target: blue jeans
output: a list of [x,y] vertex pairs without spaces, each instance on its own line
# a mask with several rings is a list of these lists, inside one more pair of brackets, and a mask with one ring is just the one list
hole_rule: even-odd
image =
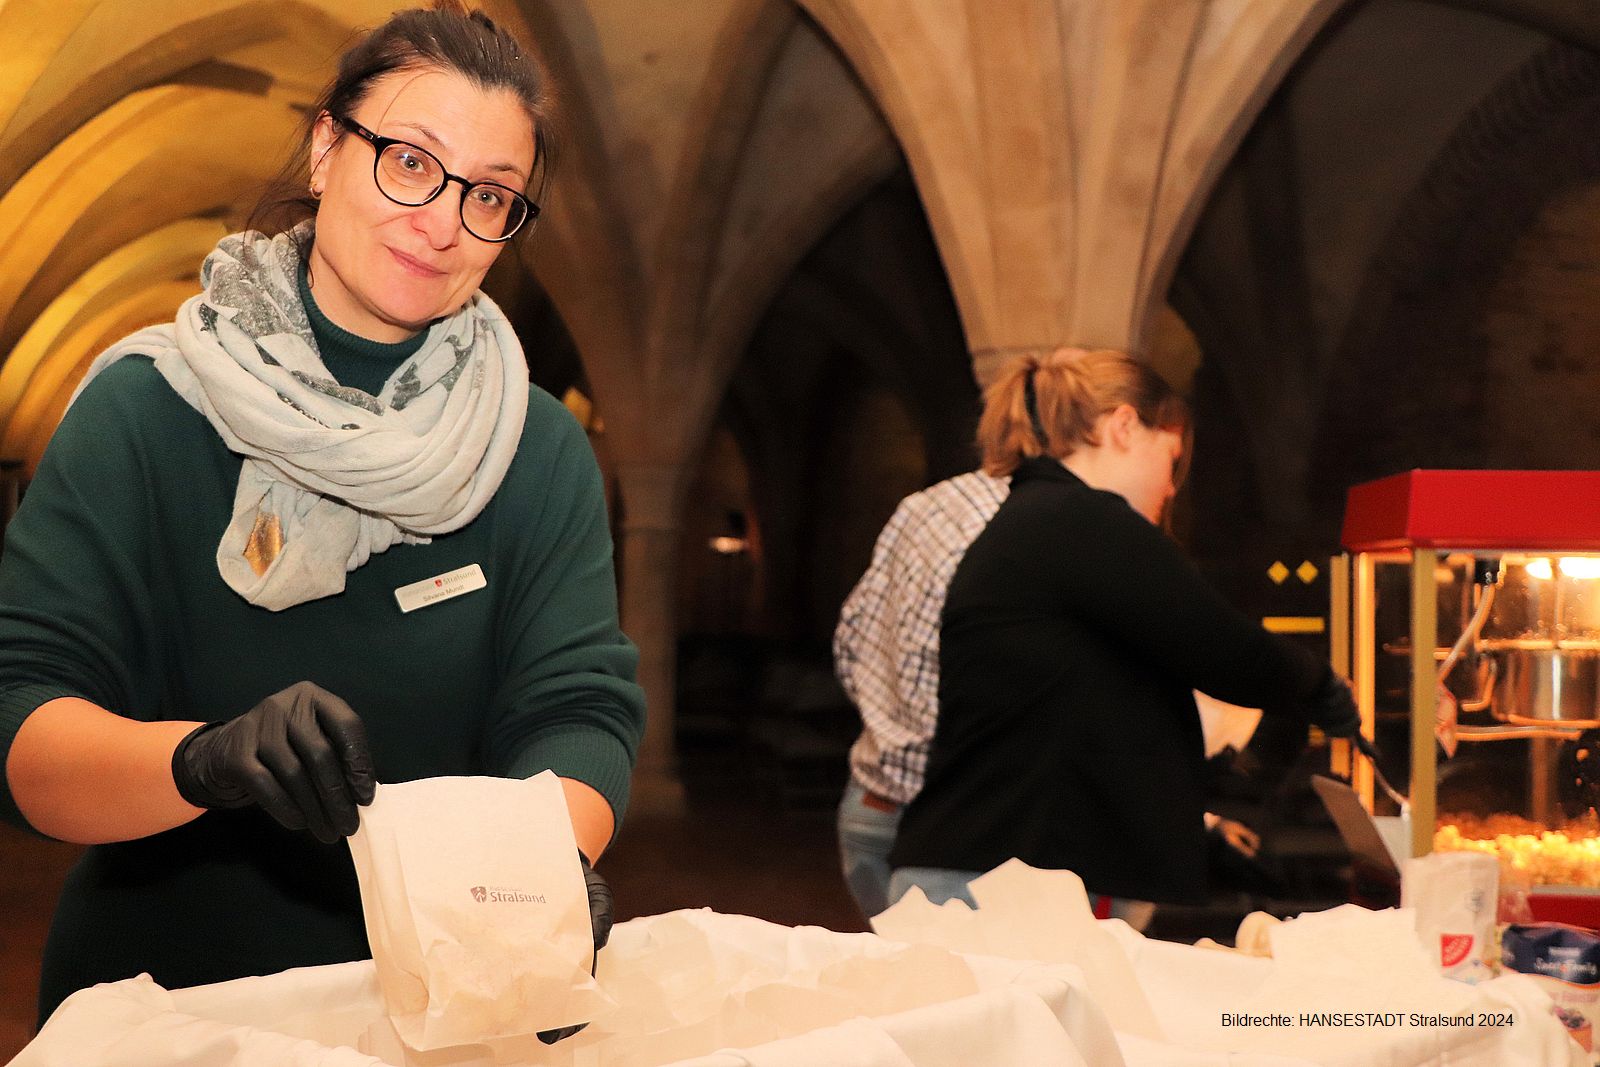
[[[940,905],[951,899],[961,900],[974,909],[977,905],[970,892],[969,883],[984,872],[976,871],[922,867],[895,868],[890,877],[888,897],[891,904],[898,901],[913,886],[920,888],[931,904]],[[1149,924],[1154,914],[1154,905],[1144,901],[1125,898],[1106,897],[1089,894],[1091,908],[1100,909],[1103,905],[1109,912],[1109,917],[1122,919],[1137,931],[1143,931]]]
[[940,905],[951,899],[961,900],[971,907],[976,908],[976,902],[970,893],[968,884],[984,872],[978,871],[923,867],[902,867],[894,870],[889,881],[889,899],[891,903],[896,902],[913,887],[920,888],[931,904]]
[[896,840],[902,809],[886,812],[865,803],[866,790],[852,778],[846,788],[838,809],[837,825],[841,865],[846,883],[862,914],[869,918],[888,908],[889,870],[888,857]]

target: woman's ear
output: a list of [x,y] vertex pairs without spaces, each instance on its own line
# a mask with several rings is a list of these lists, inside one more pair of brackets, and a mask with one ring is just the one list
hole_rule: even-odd
[[1105,416],[1105,443],[1121,451],[1127,451],[1133,447],[1137,428],[1141,425],[1137,411],[1131,404],[1121,404]]
[[318,118],[312,130],[309,165],[310,169],[310,186],[314,189],[321,189],[325,184],[325,173],[327,156],[338,142],[338,130],[330,113],[323,112]]

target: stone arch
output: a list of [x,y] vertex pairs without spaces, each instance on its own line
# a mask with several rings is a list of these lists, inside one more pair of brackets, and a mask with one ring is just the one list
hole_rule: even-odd
[[783,282],[820,238],[853,206],[892,173],[900,160],[892,145],[875,141],[851,146],[851,155],[841,160],[834,179],[825,187],[813,191],[813,199],[777,215],[762,230],[762,243],[779,253],[762,255],[735,267],[742,278],[741,293],[716,301],[708,311],[707,346],[727,361],[721,370],[725,381],[761,314]]
[[[887,442],[902,476],[848,502],[850,551],[829,563],[830,573],[864,564],[875,533],[901,495],[934,480],[971,468],[971,419],[976,418],[976,391],[959,320],[914,186],[902,164],[823,236],[781,284],[754,331],[720,414],[721,423],[736,427],[751,464],[754,499],[766,534],[766,587],[774,592],[769,634],[812,643],[821,639],[806,563],[816,527],[841,513],[826,501],[839,499],[849,472],[831,465],[819,442],[839,428],[830,414],[842,397],[860,391],[894,396],[917,433],[909,455],[905,438]],[[856,427],[875,434],[870,421]]]
[[767,0],[753,0],[734,12],[716,48],[716,65],[722,73],[702,86],[691,119],[684,160],[668,198],[661,249],[671,251],[670,265],[664,262],[661,283],[655,290],[650,315],[666,351],[693,339],[704,320],[708,297],[714,282],[719,239],[728,223],[728,191],[737,179],[742,151],[747,145],[763,94],[797,23],[793,9]]
[[529,43],[548,68],[557,88],[557,164],[546,209],[528,243],[528,266],[570,332],[601,409],[609,413],[608,424],[614,427],[625,420],[626,398],[639,376],[635,356],[645,345],[640,313],[648,289],[639,250],[622,209],[605,140],[606,125],[616,123],[605,104],[606,86],[600,76],[595,26],[583,19],[583,5],[552,5],[524,0],[502,0],[492,11],[519,40]]
[[[728,15],[714,47],[710,75],[698,88],[687,124],[683,153],[666,193],[661,232],[651,264],[648,305],[637,308],[642,342],[629,369],[631,388],[614,391],[622,410],[637,408],[635,423],[653,423],[641,409],[660,393],[690,393],[672,406],[689,416],[673,421],[680,439],[650,441],[648,450],[664,456],[688,456],[710,429],[710,418],[727,380],[726,363],[702,334],[718,245],[726,224],[726,212],[764,91],[795,26],[793,10],[769,0],[741,0]],[[682,362],[689,351],[697,354],[694,374],[682,374]],[[635,452],[645,451],[645,442],[623,442]]]
[[[929,216],[969,338],[988,338],[994,331],[987,319],[981,294],[989,288],[990,254],[975,232],[955,225],[963,204],[980,197],[978,176],[969,169],[941,166],[939,143],[969,141],[978,124],[975,103],[951,89],[964,81],[959,72],[972,61],[964,51],[951,55],[937,44],[904,4],[896,6],[901,14],[893,49],[879,36],[867,11],[853,0],[797,0],[845,54],[889,122],[912,169]],[[931,121],[924,121],[919,99],[940,99],[945,106],[926,108]],[[945,12],[952,18],[965,17],[962,11]]]
[[18,110],[42,74],[53,62],[64,44],[80,27],[85,18],[100,6],[98,0],[61,0],[50,4],[50,18],[41,18],[43,4],[0,4],[0,39],[7,43],[5,79],[0,79],[0,144],[9,136]]
[[[799,27],[792,11],[756,2],[728,27],[719,53],[755,46],[743,59],[744,73],[707,85],[694,124],[697,131],[673,191],[657,269],[660,287],[651,308],[648,389],[684,415],[671,427],[655,426],[657,451],[689,460],[698,453],[755,324],[785,279],[818,240],[900,162],[896,145],[849,79],[849,71],[821,53],[828,45]],[[806,167],[791,166],[785,198],[777,199],[762,174],[780,163],[793,121],[766,89],[785,64],[805,74],[816,94],[816,106],[836,127],[803,129]],[[693,353],[694,373],[683,374],[683,360]]]
[[16,456],[16,443],[52,432],[54,424],[37,425],[23,411],[40,411],[35,395],[59,387],[70,377],[66,368],[76,367],[104,347],[106,312],[110,307],[165,307],[166,318],[183,298],[194,293],[199,263],[228,228],[217,220],[185,219],[144,235],[104,257],[86,271],[48,305],[22,335],[0,368],[0,456]]
[[[1348,329],[1341,341],[1317,441],[1314,485],[1319,496],[1334,503],[1347,484],[1404,466],[1445,460],[1470,463],[1483,447],[1476,428],[1481,409],[1480,379],[1487,353],[1472,332],[1475,309],[1494,281],[1494,270],[1541,206],[1558,190],[1577,181],[1600,179],[1600,145],[1591,134],[1600,120],[1600,55],[1565,44],[1551,46],[1500,86],[1455,134],[1406,203],[1379,256],[1368,268]],[[1359,420],[1376,405],[1388,411],[1383,433]],[[1354,450],[1333,444],[1359,442]]]
[[[28,324],[61,292],[112,249],[167,223],[194,216],[233,217],[260,183],[250,158],[271,155],[280,147],[293,116],[275,101],[221,90],[165,86],[134,93],[68,136],[0,198],[0,351],[9,351]],[[195,140],[191,131],[227,123],[237,127],[232,138]]]
[[1151,235],[1130,307],[1129,348],[1140,350],[1155,319],[1160,315],[1180,257],[1216,184],[1260,113],[1319,32],[1356,0],[1318,0],[1309,4],[1286,6],[1245,33],[1228,33],[1218,24],[1194,46],[1193,71],[1184,80],[1186,90],[1173,120],[1164,179],[1159,183]]
[[1472,0],[1432,0],[1437,3],[1498,17],[1543,32],[1560,41],[1593,51],[1600,51],[1600,10],[1582,0]]
[[[226,84],[237,91],[265,93],[270,85],[307,95],[316,87],[303,85],[307,55],[321,51],[332,57],[352,26],[320,5],[299,0],[254,0],[210,9],[148,4],[140,19],[120,19],[116,34],[85,32],[63,42],[61,50],[33,82],[0,133],[7,150],[0,158],[0,187],[8,186],[49,150],[65,130],[76,130],[128,95],[150,86],[192,79],[201,84]],[[256,58],[267,48],[287,61],[262,71],[230,64],[225,58],[238,51]],[[106,18],[119,5],[101,5],[95,16]]]
[[1196,492],[1208,502],[1197,525],[1196,549],[1220,556],[1299,538],[1331,547],[1342,501],[1328,495],[1317,454],[1330,445],[1324,425],[1334,371],[1350,372],[1340,352],[1354,298],[1407,200],[1479,103],[1550,42],[1547,35],[1504,19],[1425,0],[1379,0],[1349,7],[1303,56],[1256,123],[1216,187],[1187,247],[1168,297],[1202,339],[1208,357],[1197,378],[1197,404],[1207,436],[1194,465]]
[[148,285],[104,304],[97,312],[80,321],[65,338],[61,349],[37,368],[9,420],[0,449],[0,455],[22,458],[26,474],[31,478],[77,386],[97,355],[116,341],[141,328],[170,320],[175,306],[195,292],[191,281],[178,280]]

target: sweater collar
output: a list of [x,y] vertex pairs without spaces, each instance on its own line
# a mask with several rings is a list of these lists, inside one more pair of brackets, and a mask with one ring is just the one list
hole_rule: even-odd
[[319,353],[325,365],[331,367],[346,360],[376,361],[389,366],[396,366],[403,360],[419,351],[429,332],[424,330],[400,342],[386,343],[364,338],[333,323],[319,308],[309,284],[307,264],[302,260],[298,276],[299,291]]
[[1086,483],[1054,457],[1041,455],[1025,459],[1018,466],[1012,476],[1012,487],[1031,481],[1053,481],[1080,487],[1086,487]]

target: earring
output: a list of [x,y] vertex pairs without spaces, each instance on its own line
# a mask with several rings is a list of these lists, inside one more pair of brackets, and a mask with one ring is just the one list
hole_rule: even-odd
[[322,190],[313,185],[308,189],[312,198],[320,200],[322,194]]

